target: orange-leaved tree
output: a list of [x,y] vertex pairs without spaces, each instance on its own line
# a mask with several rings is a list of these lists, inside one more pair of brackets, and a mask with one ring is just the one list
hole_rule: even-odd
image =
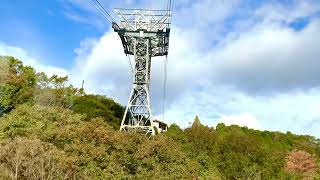
[[296,150],[289,152],[287,156],[287,162],[285,168],[288,172],[297,174],[302,175],[304,179],[313,179],[316,174],[317,170],[317,164],[315,159],[310,153],[300,150]]

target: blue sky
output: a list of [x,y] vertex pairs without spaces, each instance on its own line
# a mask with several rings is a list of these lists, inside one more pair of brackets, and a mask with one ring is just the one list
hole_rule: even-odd
[[[1,41],[11,45],[20,47],[26,50],[32,56],[48,64],[65,68],[70,68],[76,55],[72,50],[78,47],[81,40],[88,37],[100,37],[103,33],[103,29],[107,26],[106,22],[101,29],[101,27],[97,28],[95,25],[83,24],[66,17],[65,13],[67,8],[77,11],[80,8],[70,6],[62,1],[50,0],[41,1],[39,0],[5,0],[1,2],[1,9],[0,14],[2,26],[7,28],[0,28],[0,35]],[[83,13],[82,16],[87,16],[85,11],[78,11]]]
[[[263,130],[291,131],[300,134],[308,134],[320,137],[320,70],[319,52],[320,38],[320,1],[315,0],[177,0],[175,2],[169,54],[168,81],[165,121],[186,127],[197,114],[205,125],[213,126],[220,122],[228,124],[237,124]],[[13,55],[39,70],[52,74],[69,75],[71,83],[79,86],[84,79],[87,92],[103,94],[114,98],[122,104],[126,103],[131,87],[131,76],[127,59],[123,52],[120,39],[112,30],[109,23],[89,4],[89,0],[1,0],[0,5],[0,55]],[[162,90],[164,58],[154,58],[152,66],[151,94],[154,116],[162,118]],[[100,0],[111,13],[113,7],[144,8],[166,8],[166,0],[153,1],[149,0]]]

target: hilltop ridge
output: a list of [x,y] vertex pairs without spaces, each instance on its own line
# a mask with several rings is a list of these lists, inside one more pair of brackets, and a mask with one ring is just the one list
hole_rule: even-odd
[[171,125],[166,133],[160,134],[150,139],[140,134],[119,132],[120,119],[123,115],[124,107],[110,98],[99,95],[87,95],[83,89],[76,88],[68,84],[68,77],[53,76],[49,77],[44,73],[37,73],[31,66],[24,66],[21,61],[13,57],[0,56],[0,65],[0,175],[0,179],[38,179],[42,178],[49,179],[160,179],[201,179],[319,179],[320,140],[308,135],[296,135],[289,132],[285,133],[255,130],[234,125],[230,126],[219,124],[215,128],[202,125],[199,117],[195,117],[193,124],[184,130],[175,124]]

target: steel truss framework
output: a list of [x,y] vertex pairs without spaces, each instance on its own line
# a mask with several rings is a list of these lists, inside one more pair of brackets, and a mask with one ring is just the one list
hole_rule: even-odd
[[134,72],[133,86],[121,125],[120,130],[127,131],[140,131],[151,135],[155,135],[153,124],[149,90],[150,88],[150,80],[151,58],[157,56],[163,56],[168,54],[169,38],[170,30],[171,12],[166,10],[154,10],[132,9],[114,9],[120,19],[118,23],[114,22],[113,25],[114,30],[118,33],[122,42],[125,54],[130,55],[134,55]]

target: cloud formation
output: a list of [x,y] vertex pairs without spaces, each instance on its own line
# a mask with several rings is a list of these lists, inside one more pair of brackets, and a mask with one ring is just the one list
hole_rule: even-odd
[[295,31],[289,27],[277,26],[268,26],[258,27],[246,33],[241,34],[237,39],[231,41],[224,47],[220,49],[216,49],[208,58],[208,64],[212,62],[210,67],[207,66],[213,80],[221,83],[233,85],[250,93],[254,93],[274,91],[278,92],[282,90],[307,89],[319,86],[320,82],[320,72],[317,67],[320,67],[320,63],[318,60],[320,53],[316,44],[320,44],[320,21],[314,20],[301,31]]
[[226,115],[221,117],[217,122],[217,124],[219,123],[223,123],[226,125],[236,125],[243,126],[254,129],[261,129],[261,127],[260,122],[256,119],[257,118],[249,113],[241,113],[243,114],[233,115]]
[[[320,26],[318,18],[312,16],[320,9],[310,1],[296,1],[287,6],[280,3],[266,3],[244,11],[248,7],[242,5],[241,1],[177,1],[177,7],[171,35],[168,74],[168,90],[166,121],[170,123],[176,122],[185,128],[193,119],[195,115],[200,115],[200,119],[206,124],[211,125],[221,122],[233,123],[256,128],[287,131],[291,130],[297,133],[311,133],[318,136],[312,129],[305,126],[320,114],[316,99],[320,97],[319,86],[319,63],[316,58],[320,56],[316,45],[320,43]],[[84,76],[92,90],[114,97],[124,104],[127,100],[131,86],[131,76],[128,61],[123,53],[121,42],[115,33],[109,30],[101,38],[89,41],[85,39],[78,51],[77,63],[79,67],[73,71]],[[151,85],[152,103],[156,117],[161,118],[163,67],[164,58],[155,58],[152,63],[152,80]],[[300,25],[299,30],[290,25],[298,19],[308,17],[308,22]],[[210,10],[216,9],[214,19]],[[231,23],[230,30],[225,31]],[[214,25],[220,25],[219,29]]]
[[41,60],[38,60],[32,57],[23,49],[19,47],[13,46],[8,45],[2,42],[0,42],[0,55],[5,56],[12,56],[19,59],[19,60],[23,61],[24,64],[27,65],[34,67],[38,72],[46,72],[46,74],[50,76],[51,75],[56,74],[62,76],[70,75],[69,74],[69,73],[66,69],[60,68],[57,67],[44,64],[41,63]]
[[[278,1],[264,1],[260,3],[254,1],[247,3],[240,0],[223,1],[199,0],[176,0],[175,10],[172,28],[169,53],[167,95],[165,121],[169,123],[176,123],[183,127],[187,127],[193,120],[195,116],[199,115],[202,122],[207,125],[213,126],[220,122],[228,124],[237,124],[259,129],[290,131],[297,133],[305,133],[320,137],[318,130],[320,113],[320,75],[318,67],[320,67],[318,46],[320,45],[320,22],[319,18],[320,2],[315,0],[297,1],[293,0],[286,3]],[[85,79],[85,89],[90,92],[108,95],[125,105],[131,89],[132,77],[128,59],[124,54],[119,36],[109,28],[101,37],[84,39],[75,51],[76,55],[73,68],[67,71],[43,65],[29,56],[23,49],[0,44],[0,54],[8,54],[17,55],[28,64],[33,65],[38,69],[51,72],[69,73],[73,85],[80,86],[81,81]],[[152,106],[155,117],[162,119],[163,77],[163,66],[164,58],[154,58],[152,62],[151,88]],[[166,6],[162,1],[113,1],[102,1],[107,8],[125,6],[132,7],[155,7]],[[85,0],[70,0],[62,2],[68,6],[72,5],[84,11],[97,15],[94,9],[90,8]],[[73,16],[77,22],[88,24],[81,16]],[[79,15],[77,10],[66,8],[65,12],[77,13],[72,15]],[[71,18],[70,14],[65,14],[67,18]]]

